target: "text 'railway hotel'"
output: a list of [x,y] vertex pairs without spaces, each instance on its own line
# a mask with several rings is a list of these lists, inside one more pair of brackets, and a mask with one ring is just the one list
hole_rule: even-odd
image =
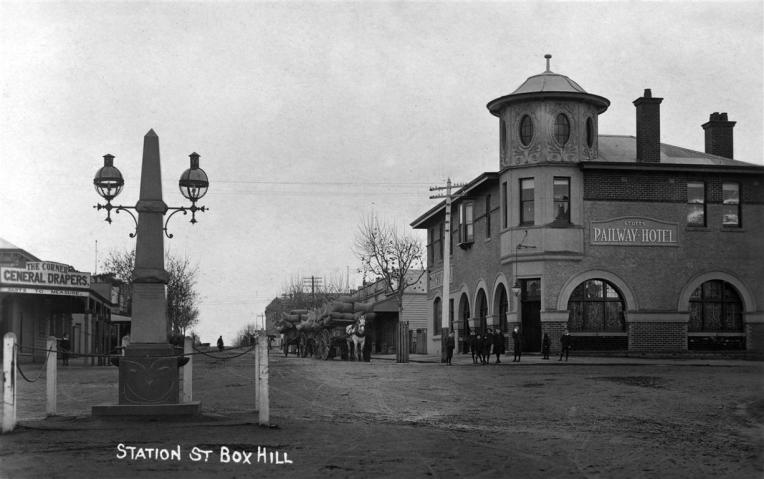
[[411,226],[427,230],[428,292],[436,347],[439,343],[441,301],[449,300],[451,324],[460,340],[472,331],[499,327],[506,332],[518,325],[523,333],[525,351],[540,351],[543,334],[548,332],[553,348],[559,349],[559,337],[566,328],[571,332],[576,349],[640,352],[729,351],[764,352],[764,265],[761,242],[764,237],[764,167],[733,159],[733,122],[723,113],[712,113],[703,127],[706,151],[698,152],[660,142],[660,99],[648,90],[633,102],[636,110],[636,135],[598,135],[599,116],[609,108],[609,99],[589,93],[565,75],[550,72],[548,55],[546,72],[527,78],[514,92],[487,103],[488,111],[500,120],[500,170],[482,174],[459,189],[452,202],[450,275],[449,298],[442,298],[442,284],[445,202],[441,203],[417,218]]

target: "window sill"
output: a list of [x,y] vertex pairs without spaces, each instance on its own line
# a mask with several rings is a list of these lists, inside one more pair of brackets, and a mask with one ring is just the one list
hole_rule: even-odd
[[576,332],[570,332],[570,336],[604,336],[621,337],[628,336],[628,332],[618,332],[596,331],[578,331]]
[[696,332],[687,332],[688,337],[742,337],[746,336],[746,333],[741,331],[735,332],[726,332],[714,331],[700,332],[694,331]]

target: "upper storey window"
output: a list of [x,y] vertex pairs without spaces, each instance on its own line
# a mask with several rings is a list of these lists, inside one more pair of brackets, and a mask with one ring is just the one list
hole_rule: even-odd
[[520,180],[520,225],[534,225],[534,195],[535,191],[533,178],[525,178]]
[[730,227],[737,227],[741,226],[740,216],[740,185],[737,183],[728,183],[724,182],[722,186],[723,192],[723,226]]
[[556,116],[554,131],[554,135],[555,139],[560,146],[564,146],[567,142],[570,136],[570,124],[568,119],[566,115],[561,113]]
[[533,137],[533,124],[532,120],[529,115],[525,115],[521,120],[520,127],[520,138],[521,142],[524,146],[528,146],[530,144]]
[[691,181],[687,183],[687,199],[688,205],[687,224],[691,226],[706,226],[706,221],[705,219],[706,215],[705,186],[704,182]]

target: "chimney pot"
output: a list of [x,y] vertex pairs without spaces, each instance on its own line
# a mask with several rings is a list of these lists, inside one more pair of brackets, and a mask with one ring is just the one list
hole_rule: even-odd
[[715,112],[710,115],[709,121],[701,125],[705,132],[705,151],[706,153],[731,159],[733,158],[733,129],[736,122],[728,120],[728,114],[725,112],[721,113]]
[[651,89],[645,89],[643,97],[639,98],[633,102],[636,108],[636,158],[637,162],[657,163],[660,162],[660,105],[663,98],[652,97]]

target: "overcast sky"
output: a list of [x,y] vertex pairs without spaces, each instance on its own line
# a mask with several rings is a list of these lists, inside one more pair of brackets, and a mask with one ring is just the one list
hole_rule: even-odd
[[13,3],[0,0],[0,236],[42,259],[70,264],[89,273],[96,269],[96,240],[99,262],[110,251],[132,249],[132,219],[118,214],[110,226],[92,206],[100,200],[91,182],[106,153],[112,153],[127,182],[115,204],[134,205],[138,196],[143,136],[153,128],[160,138],[165,203],[172,207],[185,205],[176,183],[196,150],[212,183],[196,226],[180,214],[172,218],[166,248],[198,265],[201,321],[197,329],[204,341],[214,341],[221,333],[229,344],[237,331],[257,317],[292,277],[315,275],[336,278],[351,270],[350,286],[360,283],[352,247],[358,224],[371,213],[404,227],[434,204],[427,187],[444,183],[447,177],[466,182],[483,172],[499,169],[498,119],[487,113],[486,102],[512,92],[528,77],[545,71],[545,53],[552,53],[551,70],[568,76],[589,92],[610,99],[611,106],[600,118],[600,133],[635,135],[634,101],[647,88],[664,100],[661,106],[661,141],[701,151],[705,148],[702,125],[713,111],[728,112],[734,128],[735,159],[763,165],[762,2],[582,2],[401,3],[207,2]]

